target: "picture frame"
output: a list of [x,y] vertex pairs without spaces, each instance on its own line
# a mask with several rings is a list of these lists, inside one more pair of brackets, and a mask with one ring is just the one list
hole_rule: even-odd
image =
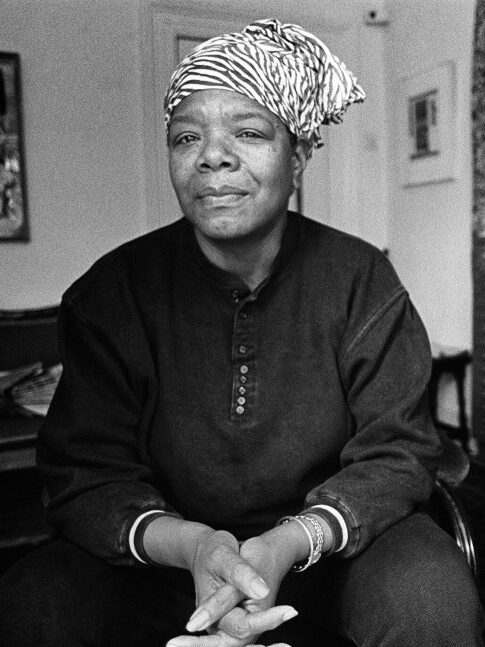
[[18,53],[0,52],[0,242],[25,242],[29,240],[29,228],[26,187],[26,176],[23,131],[21,85],[20,76],[20,57]]
[[401,184],[406,187],[455,180],[457,170],[455,149],[456,131],[456,72],[453,62],[445,62],[436,67],[413,76],[400,79],[400,112],[398,117],[400,128],[400,168]]

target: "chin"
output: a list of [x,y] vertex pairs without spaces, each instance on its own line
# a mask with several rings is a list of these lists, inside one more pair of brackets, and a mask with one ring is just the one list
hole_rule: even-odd
[[227,227],[225,228],[201,228],[201,232],[204,236],[213,240],[226,241],[244,239],[258,234],[255,230],[233,227]]
[[192,221],[195,227],[199,230],[202,235],[215,240],[228,240],[242,238],[254,234],[257,227],[252,226],[252,224],[247,222],[247,217],[241,216],[232,218],[227,216],[219,216],[208,218],[197,218]]

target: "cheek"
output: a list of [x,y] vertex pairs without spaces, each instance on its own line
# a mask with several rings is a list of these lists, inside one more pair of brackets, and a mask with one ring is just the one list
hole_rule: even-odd
[[291,192],[294,187],[294,168],[292,163],[286,158],[281,159],[281,156],[274,160],[269,174],[268,172],[268,183],[277,189],[279,193],[283,194],[289,191]]
[[186,168],[182,161],[177,159],[169,158],[169,173],[172,185],[178,195],[186,186],[189,175]]

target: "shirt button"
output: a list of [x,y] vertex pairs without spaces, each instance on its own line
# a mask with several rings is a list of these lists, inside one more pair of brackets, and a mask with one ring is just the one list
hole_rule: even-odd
[[244,375],[245,374],[248,372],[248,366],[246,365],[242,365],[240,368],[240,373]]
[[246,391],[245,387],[241,386],[238,390],[240,394],[245,394],[246,392]]
[[246,400],[245,398],[241,396],[242,397],[238,397],[237,401],[239,405],[241,405],[245,404]]
[[240,378],[241,383],[243,383],[243,384],[247,382],[247,377],[243,375],[241,375]]
[[240,415],[244,413],[244,409],[245,410],[243,406],[240,406],[236,407],[236,413]]
[[239,348],[239,352],[242,354],[245,354],[247,351],[247,347],[243,345],[242,344]]

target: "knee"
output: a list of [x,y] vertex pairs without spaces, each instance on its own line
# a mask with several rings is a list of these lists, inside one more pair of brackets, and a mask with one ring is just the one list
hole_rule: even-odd
[[51,646],[62,644],[60,629],[71,611],[79,608],[79,597],[76,593],[70,568],[80,550],[73,546],[64,542],[57,542],[32,551],[7,571],[0,580],[0,634],[2,638],[2,645],[13,645],[17,647],[43,644]]
[[426,515],[416,514],[395,525],[382,535],[348,567],[344,590],[345,600],[350,600],[349,608],[344,608],[343,621],[363,644],[402,647],[420,645],[431,647],[469,647],[483,645],[480,636],[482,621],[482,612],[477,590],[471,571],[462,552],[451,537],[438,527]]
[[53,609],[57,608],[56,601],[61,600],[65,594],[59,574],[58,561],[52,554],[51,547],[35,549],[9,569],[0,580],[0,635],[5,636],[16,636],[15,641],[5,644],[29,644],[29,642],[23,642],[21,637],[31,630],[36,633],[39,624],[52,622],[50,616]]
[[480,637],[482,621],[482,611],[476,586],[470,569],[462,552],[446,534],[441,537],[438,532],[438,537],[433,537],[432,541],[421,542],[419,552],[396,560],[394,567],[383,573],[381,599],[385,599],[386,607],[383,611],[383,616],[388,618],[388,632],[402,632],[401,645],[412,644],[467,646],[482,644]]

